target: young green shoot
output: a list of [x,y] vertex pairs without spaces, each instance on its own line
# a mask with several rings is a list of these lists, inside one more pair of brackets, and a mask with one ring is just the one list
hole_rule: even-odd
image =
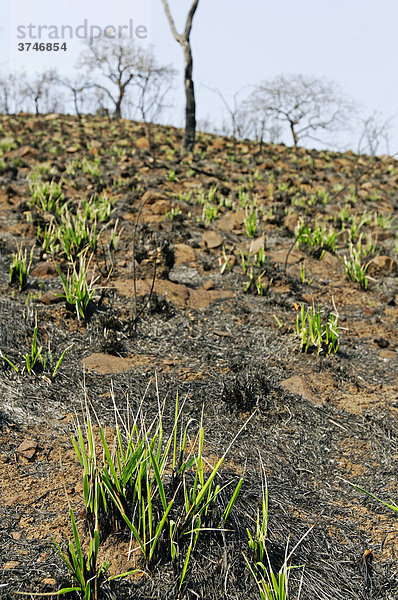
[[297,315],[296,324],[297,334],[300,340],[300,346],[302,351],[306,353],[310,350],[316,350],[318,355],[324,351],[328,356],[331,352],[336,353],[339,347],[339,336],[338,321],[339,317],[333,299],[334,312],[330,313],[326,323],[323,323],[320,305],[316,310],[314,305],[306,308],[302,305]]
[[12,262],[10,266],[9,273],[9,283],[12,287],[12,285],[18,284],[19,290],[23,291],[26,287],[30,269],[32,264],[33,256],[33,247],[31,250],[28,258],[26,249],[23,250],[21,245],[17,250],[17,253],[12,255]]

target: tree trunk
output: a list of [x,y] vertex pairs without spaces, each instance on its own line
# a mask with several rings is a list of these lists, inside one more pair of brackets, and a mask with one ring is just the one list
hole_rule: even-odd
[[289,123],[291,132],[293,137],[294,145],[294,147],[297,147],[298,143],[298,139],[294,128],[295,125],[296,124],[291,121]]
[[183,143],[183,149],[193,153],[194,148],[196,128],[196,106],[194,89],[194,85],[192,77],[193,63],[190,42],[190,36],[193,18],[199,4],[199,0],[193,0],[192,4],[187,16],[184,32],[180,35],[177,30],[169,7],[168,0],[162,0],[165,12],[173,35],[175,39],[182,47],[184,56],[184,82],[186,98],[186,116],[185,131]]
[[196,106],[194,88],[194,83],[192,77],[192,69],[193,65],[191,48],[189,42],[183,44],[185,69],[184,74],[184,79],[186,99],[186,108],[185,131],[183,143],[183,148],[189,152],[193,152],[194,148],[196,128]]

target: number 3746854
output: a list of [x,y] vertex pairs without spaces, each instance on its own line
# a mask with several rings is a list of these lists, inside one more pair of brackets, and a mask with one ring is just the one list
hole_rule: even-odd
[[56,42],[46,42],[48,43],[40,42],[42,43],[36,42],[35,43],[29,42],[25,42],[23,43],[18,43],[18,51],[22,52],[25,51],[32,51],[49,52],[66,51],[67,47],[66,42],[62,43]]

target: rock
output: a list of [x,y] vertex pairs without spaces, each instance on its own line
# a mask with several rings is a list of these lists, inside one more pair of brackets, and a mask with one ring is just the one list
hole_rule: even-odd
[[144,194],[142,198],[142,202],[143,202],[145,201],[145,205],[149,205],[153,204],[158,200],[163,200],[165,199],[165,195],[161,192],[157,190],[149,189]]
[[37,444],[34,440],[27,438],[25,438],[21,444],[18,447],[16,451],[19,456],[27,460],[31,460],[35,455],[37,450]]
[[59,303],[65,300],[64,294],[64,290],[62,289],[57,289],[55,290],[50,290],[45,293],[41,296],[40,301],[43,304],[47,305],[51,305]]
[[208,230],[203,234],[202,239],[202,244],[209,249],[214,249],[222,245],[223,241],[224,241],[222,236],[216,232],[211,230]]
[[53,121],[58,119],[59,118],[59,114],[57,113],[50,113],[46,115],[42,118],[46,121]]
[[266,237],[262,236],[251,241],[249,249],[249,251],[252,256],[256,254],[260,251],[261,247],[264,251],[265,245],[265,238]]
[[204,282],[202,286],[204,290],[208,291],[211,290],[215,289],[215,285],[213,280],[208,280]]
[[295,395],[299,395],[306,400],[310,402],[316,402],[316,398],[312,391],[310,387],[303,377],[295,375],[285,380],[281,381],[281,387],[287,391]]
[[150,209],[154,215],[163,215],[170,210],[170,202],[167,200],[157,200],[155,203],[150,206]]
[[223,150],[225,146],[225,140],[222,138],[215,138],[212,144],[212,149],[217,150]]
[[56,585],[56,580],[54,578],[50,577],[45,577],[47,578],[42,579],[41,583],[44,585],[48,585],[51,586]]
[[155,291],[159,294],[163,295],[167,300],[171,302],[177,306],[183,307],[187,304],[189,296],[188,288],[184,284],[180,284],[174,283],[170,281],[164,280],[158,280],[155,285]]
[[149,145],[148,139],[145,137],[140,137],[136,139],[135,144],[136,148],[138,148],[142,150],[149,150],[150,146]]
[[219,299],[227,299],[233,297],[234,295],[233,291],[219,290],[208,290],[202,287],[197,288],[189,290],[189,298],[188,303],[190,307],[197,310],[201,310],[206,308],[212,303]]
[[126,357],[126,358],[113,355],[109,355],[104,353],[94,353],[82,360],[82,365],[87,369],[92,370],[101,375],[127,372],[136,366],[151,366],[153,363],[153,356],[137,355],[133,357]]
[[294,213],[289,213],[291,214],[286,215],[283,222],[285,228],[289,230],[292,233],[294,233],[298,224],[300,217],[298,214]]
[[175,265],[169,272],[169,279],[174,282],[187,285],[197,285],[199,282],[199,274],[197,270],[191,267],[183,265]]
[[72,154],[78,152],[80,150],[80,146],[76,145],[71,145],[65,149],[65,152]]
[[236,212],[227,212],[217,221],[217,225],[220,230],[230,232],[242,226],[244,222],[245,218],[245,211],[242,209]]
[[[283,264],[285,263],[287,254],[288,253],[288,249],[284,250],[276,250],[271,252],[270,255],[271,261],[276,263]],[[289,253],[288,262],[289,265],[299,263],[306,256],[302,252],[295,250]]]
[[388,256],[384,255],[377,255],[372,261],[369,265],[367,272],[370,276],[378,275],[383,274],[389,274],[393,272],[397,272],[397,265],[396,261]]
[[40,262],[32,269],[30,274],[35,277],[43,278],[52,276],[56,275],[57,272],[55,266],[50,262]]
[[8,561],[4,563],[3,564],[1,568],[4,570],[11,570],[19,566],[20,564],[20,562],[16,561]]
[[325,251],[322,258],[322,263],[328,267],[329,267],[340,270],[341,268],[341,260],[338,256],[333,254],[328,251]]
[[24,145],[10,152],[6,155],[10,158],[17,158],[17,157],[21,158],[30,156],[31,157],[36,157],[40,154],[39,150],[28,145]]
[[[166,280],[156,280],[154,290],[157,294],[164,296],[167,300],[176,306],[183,308],[188,305],[192,308],[200,310],[205,308],[213,302],[219,299],[227,299],[235,296],[232,291],[208,289],[203,286],[193,289],[188,288],[185,284],[179,284]],[[129,297],[133,297],[133,286],[131,282],[126,283],[124,280],[116,280],[113,285],[119,293]],[[137,280],[136,284],[138,297],[149,294],[151,287],[151,282],[148,280]]]
[[181,243],[177,243],[174,247],[174,265],[181,265],[189,263],[194,262],[196,258],[195,250],[190,246],[186,244]]

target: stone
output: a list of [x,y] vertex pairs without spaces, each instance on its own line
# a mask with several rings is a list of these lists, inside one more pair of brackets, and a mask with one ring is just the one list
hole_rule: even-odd
[[170,210],[170,202],[167,200],[157,200],[155,203],[150,206],[150,208],[153,214],[158,215],[163,215]]
[[150,146],[149,145],[148,139],[145,137],[140,137],[136,139],[135,144],[136,148],[138,148],[142,150],[149,150]]
[[37,444],[34,440],[27,438],[25,438],[21,444],[18,447],[16,451],[19,456],[27,460],[31,460],[35,455],[37,450]]
[[174,245],[174,265],[182,265],[190,263],[195,261],[196,257],[196,253],[192,247],[186,244],[182,243],[178,243]]
[[219,299],[227,299],[233,297],[234,295],[233,291],[221,290],[208,290],[202,287],[189,290],[189,298],[188,303],[191,308],[198,310],[202,310],[208,307],[212,303]]
[[222,138],[215,138],[212,144],[212,149],[217,150],[223,150],[225,146],[225,140]]
[[87,369],[92,370],[101,375],[121,373],[127,372],[134,367],[143,366],[150,366],[153,362],[153,356],[139,355],[131,357],[122,357],[101,353],[94,353],[82,360],[82,365]]
[[[270,253],[270,257],[271,261],[275,263],[284,264],[286,260],[287,252],[288,254],[288,249],[284,250],[275,250]],[[288,259],[288,265],[299,263],[306,256],[302,252],[295,250],[290,252]]]
[[289,230],[292,233],[294,233],[301,217],[297,214],[295,213],[291,213],[287,215],[286,215],[283,222],[285,228]]
[[40,154],[39,150],[28,145],[24,145],[8,153],[8,157],[11,158],[15,158],[20,157],[18,158],[29,157],[36,157]]
[[261,236],[251,241],[249,248],[249,251],[252,256],[256,254],[262,249],[264,250],[265,246],[265,236]]
[[222,236],[218,233],[214,231],[210,230],[208,230],[203,234],[202,239],[202,244],[209,249],[213,249],[217,248],[222,245],[223,241],[224,241]]
[[245,213],[244,208],[236,212],[227,212],[217,221],[217,225],[220,230],[230,232],[242,226],[244,222],[245,218]]
[[80,149],[81,148],[77,145],[71,145],[65,149],[65,152],[72,154],[78,152]]
[[175,265],[169,272],[169,279],[174,282],[187,285],[197,285],[199,282],[199,274],[197,270],[191,267],[184,265]]
[[64,290],[60,289],[55,289],[57,290],[50,290],[44,293],[40,298],[40,302],[45,305],[51,305],[59,303],[65,300],[64,294]]
[[57,272],[55,266],[50,262],[40,262],[31,270],[30,274],[35,277],[43,278],[52,276],[56,275]]
[[376,275],[385,274],[389,274],[393,272],[397,272],[397,265],[396,261],[388,256],[384,255],[377,255],[371,262],[368,267],[367,274],[371,276]]
[[299,395],[306,400],[310,402],[315,402],[316,398],[312,391],[310,387],[304,378],[298,375],[295,375],[285,380],[281,381],[281,387],[285,390],[295,395]]
[[8,561],[4,563],[3,564],[1,568],[4,570],[11,570],[19,566],[20,564],[20,562],[16,561]]
[[157,190],[149,189],[144,194],[142,198],[142,202],[146,201],[145,202],[145,205],[150,205],[155,203],[156,201],[165,199],[165,195],[161,192]]

